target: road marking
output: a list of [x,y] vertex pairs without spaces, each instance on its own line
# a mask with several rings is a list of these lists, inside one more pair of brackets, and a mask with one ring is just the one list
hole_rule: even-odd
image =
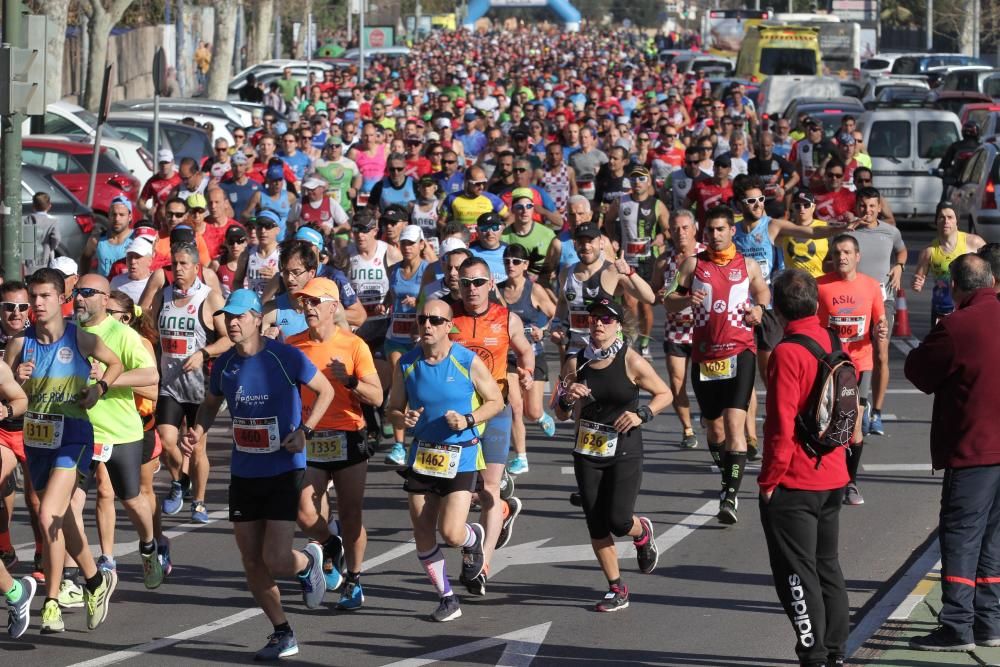
[[889,464],[867,464],[862,464],[865,472],[911,472],[932,471],[931,463],[911,463]]
[[551,626],[551,621],[504,634],[468,643],[385,665],[384,667],[419,667],[441,661],[448,661],[460,656],[464,656],[503,645],[505,648],[497,663],[497,667],[529,667],[536,656]]
[[[917,605],[922,602],[933,587],[940,579],[941,561],[939,560],[931,571],[925,578],[921,580],[913,590],[888,617],[888,620],[907,620],[910,616]],[[932,578],[935,574],[937,578]]]
[[924,551],[903,575],[878,601],[872,609],[858,622],[849,636],[845,653],[850,657],[878,631],[888,618],[905,600],[918,583],[940,559],[941,555],[938,541],[933,539]]
[[408,542],[401,544],[378,556],[373,557],[365,561],[362,566],[363,570],[366,572],[370,571],[383,564],[406,555],[415,550],[415,541],[411,538]]
[[128,649],[116,652],[87,661],[73,664],[68,667],[101,667],[118,663],[189,640],[244,621],[263,614],[260,608],[244,610],[221,619],[150,642]]
[[560,473],[564,475],[571,475],[575,474],[575,470],[573,466],[562,466],[560,469]]

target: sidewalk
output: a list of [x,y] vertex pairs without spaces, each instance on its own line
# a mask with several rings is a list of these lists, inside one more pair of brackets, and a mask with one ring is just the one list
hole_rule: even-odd
[[910,638],[928,633],[937,626],[937,615],[941,605],[940,567],[939,563],[924,577],[890,616],[888,620],[856,652],[847,664],[851,665],[909,667],[940,665],[1000,665],[1000,648],[986,648],[978,647],[975,651],[964,653],[930,652],[910,649],[908,645]]

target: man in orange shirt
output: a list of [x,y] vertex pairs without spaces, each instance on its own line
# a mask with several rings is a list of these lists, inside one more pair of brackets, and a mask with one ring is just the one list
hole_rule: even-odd
[[[861,256],[858,241],[850,234],[841,234],[830,242],[829,254],[835,270],[818,278],[819,298],[818,316],[822,325],[834,329],[859,372],[860,396],[867,396],[871,381],[874,342],[889,335],[880,284],[873,278],[857,271]],[[849,481],[843,503],[850,505],[861,505],[865,502],[858,489],[856,480],[863,444],[859,418],[848,462]],[[862,411],[866,399],[862,399]]]
[[[154,245],[154,252],[151,270],[155,271],[160,268],[168,266],[171,261],[171,245],[180,242],[189,242],[195,244],[198,250],[200,264],[204,267],[208,266],[212,260],[202,235],[194,230],[190,223],[190,211],[188,201],[175,197],[167,201],[165,206],[166,216],[166,227],[162,229]],[[196,195],[201,199],[196,199],[194,203],[199,204],[203,211],[206,204],[203,195]]]
[[[330,567],[324,566],[328,590],[335,590],[346,580],[338,606],[342,610],[358,610],[365,602],[359,577],[368,538],[361,518],[368,460],[374,451],[366,444],[364,419],[361,404],[378,405],[383,401],[383,392],[369,347],[361,338],[337,326],[336,317],[341,307],[339,289],[335,282],[326,278],[313,278],[294,294],[304,312],[308,329],[287,339],[287,343],[300,350],[320,369],[335,388],[334,399],[313,432],[307,433],[306,454],[307,462],[298,518],[299,525],[308,536],[322,545],[325,557],[331,560]],[[326,492],[330,479],[336,491],[339,521],[331,517]],[[310,390],[302,390],[303,415],[309,416],[317,395]]]

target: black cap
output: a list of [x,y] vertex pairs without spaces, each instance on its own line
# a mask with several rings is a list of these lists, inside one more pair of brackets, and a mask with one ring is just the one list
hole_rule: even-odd
[[592,239],[599,238],[602,234],[601,230],[594,222],[584,222],[576,227],[573,234],[574,238],[587,238]]
[[247,239],[247,232],[242,226],[236,225],[232,225],[226,230],[225,237],[226,242],[231,242],[243,240]]
[[601,296],[593,301],[588,307],[588,313],[592,314],[598,311],[605,311],[621,322],[623,315],[620,304],[614,301],[611,297],[605,296]]
[[195,243],[195,232],[193,228],[187,225],[179,225],[170,232],[170,244],[183,243]]
[[795,203],[804,204],[811,206],[815,203],[815,198],[812,192],[804,189],[799,189],[795,195],[794,200]]
[[387,207],[381,214],[380,221],[386,223],[396,223],[408,220],[409,217],[406,209],[399,205],[394,204]]
[[713,163],[715,167],[731,168],[732,164],[731,157],[729,153],[723,153],[716,157],[715,158]]
[[480,215],[477,220],[477,226],[487,226],[497,225],[504,226],[505,224],[504,219],[497,213],[493,211],[489,211]]

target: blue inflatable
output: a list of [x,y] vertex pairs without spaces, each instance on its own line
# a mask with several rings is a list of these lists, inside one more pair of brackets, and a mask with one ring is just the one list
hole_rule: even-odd
[[[581,13],[567,0],[548,0],[546,4],[562,19],[568,31],[576,31],[580,29]],[[470,0],[468,7],[468,13],[465,20],[464,27],[471,30],[477,20],[484,16],[494,4],[489,0]],[[499,6],[506,7],[536,7],[538,3],[528,2],[520,3],[516,1],[504,0]]]

